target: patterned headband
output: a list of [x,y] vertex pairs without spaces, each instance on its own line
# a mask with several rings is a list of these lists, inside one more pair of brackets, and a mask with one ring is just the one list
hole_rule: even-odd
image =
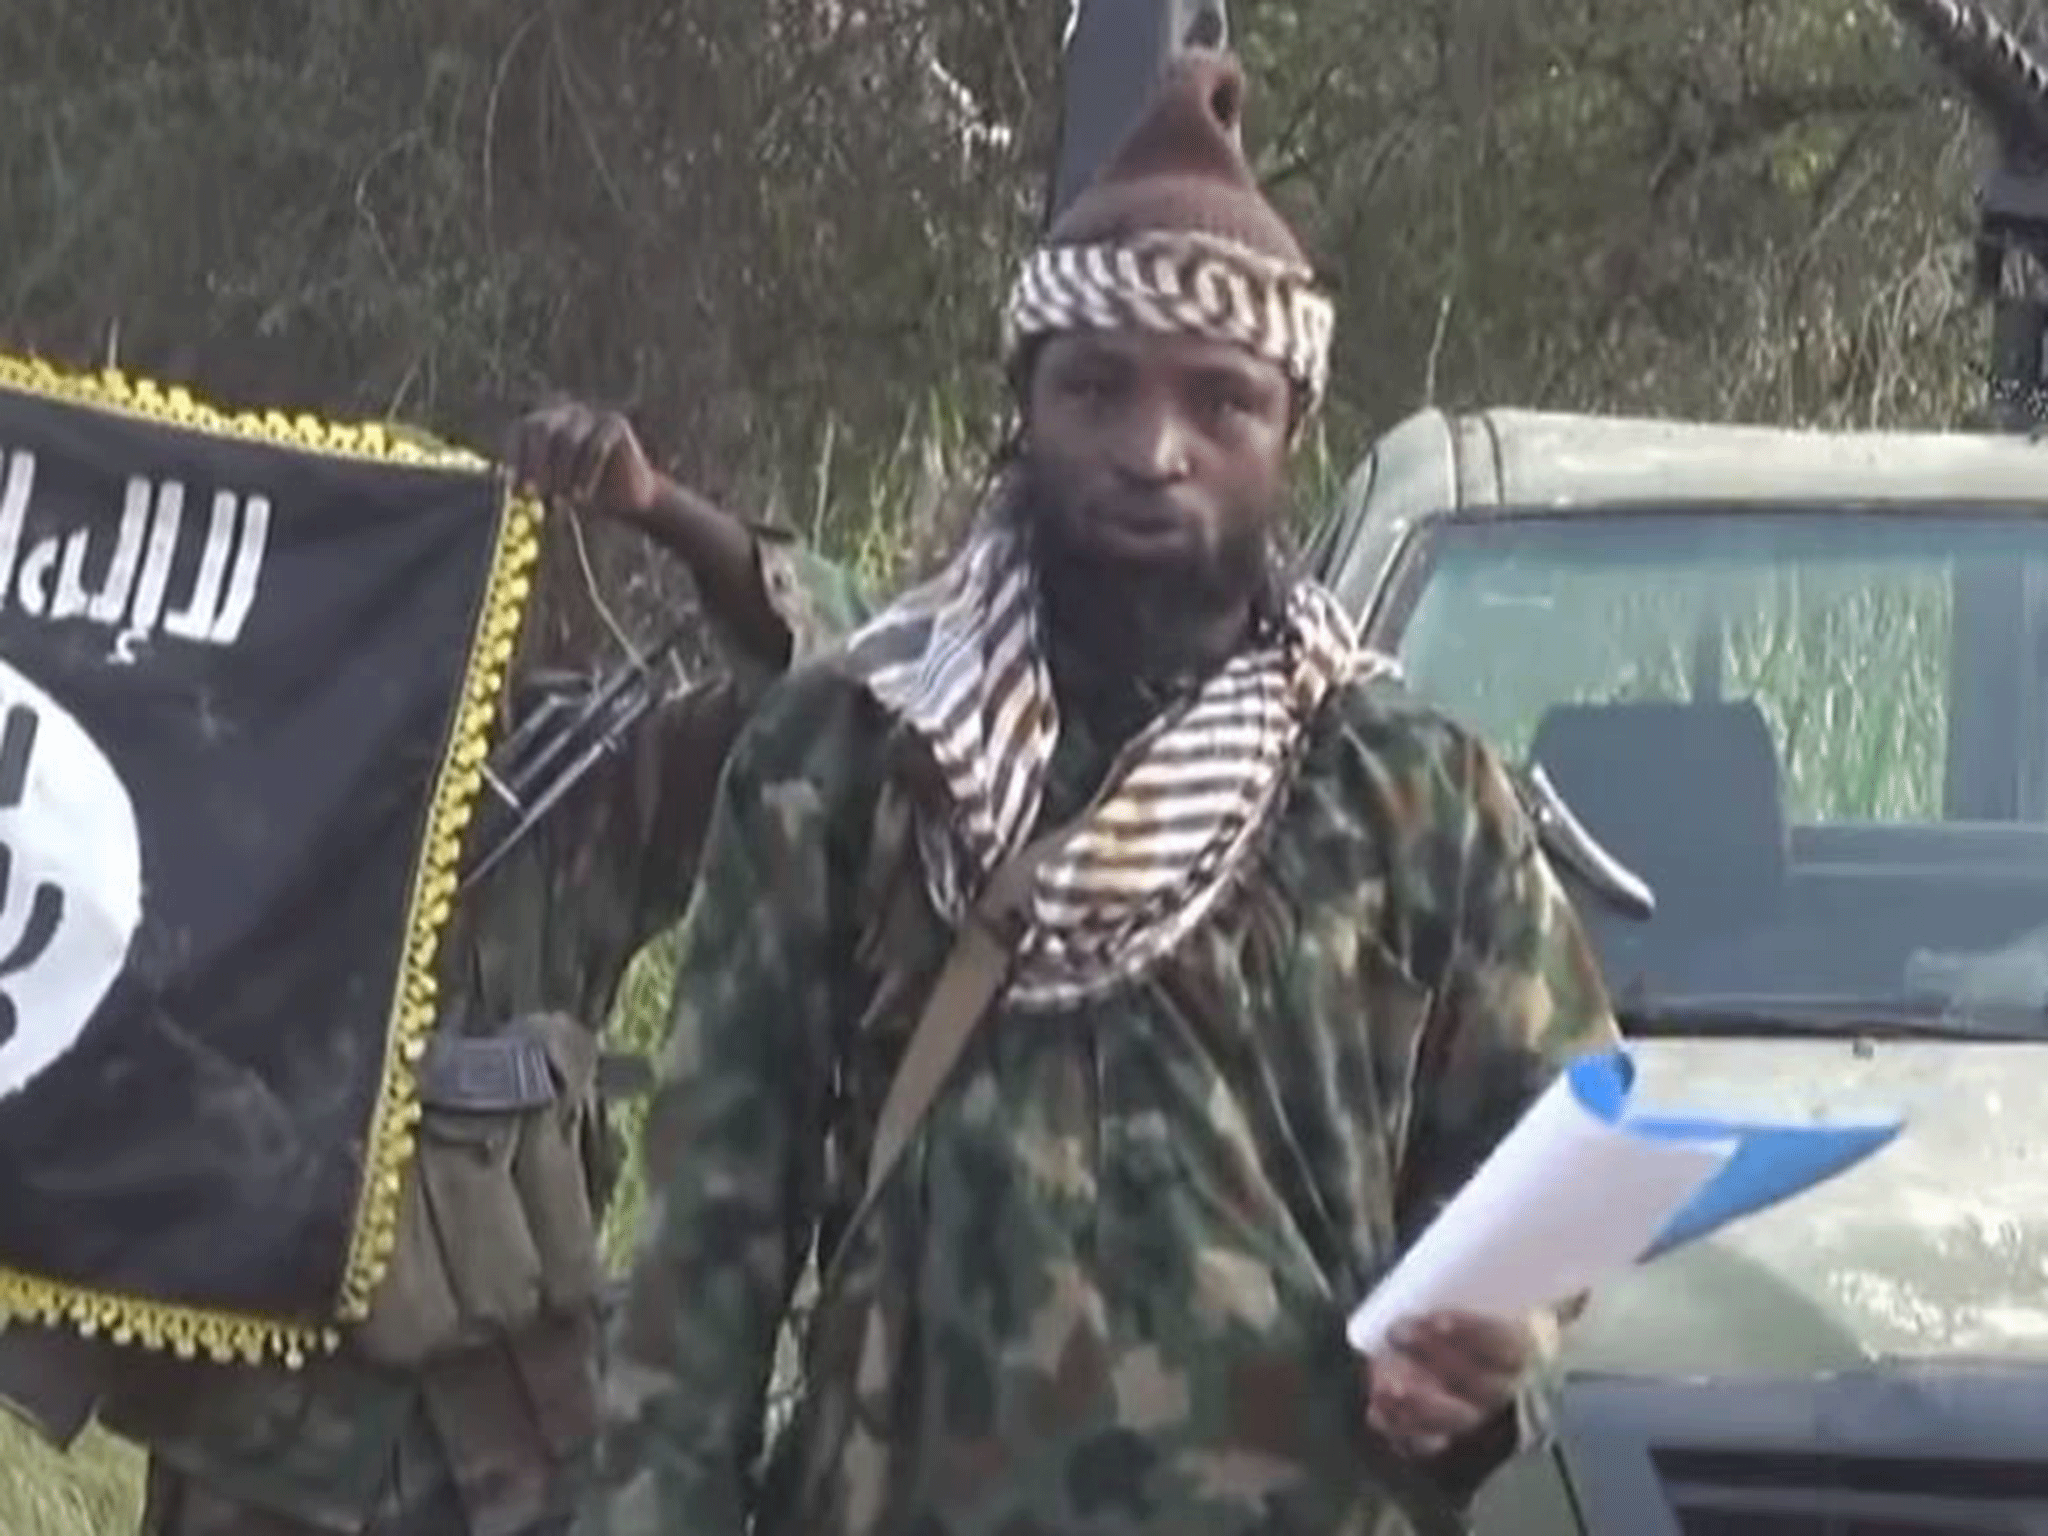
[[1239,345],[1280,366],[1306,395],[1304,415],[1312,413],[1326,393],[1335,308],[1304,269],[1280,262],[1235,242],[1192,233],[1155,231],[1113,244],[1040,247],[1027,258],[1010,296],[1004,319],[1004,354],[1013,363],[1023,345],[1039,337],[1078,330],[1133,330],[1201,336]]

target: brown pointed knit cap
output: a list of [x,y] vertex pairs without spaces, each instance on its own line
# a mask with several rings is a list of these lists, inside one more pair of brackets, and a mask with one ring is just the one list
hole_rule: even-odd
[[1240,141],[1246,81],[1234,56],[1210,50],[1189,50],[1168,66],[1149,107],[1091,183],[1056,221],[1043,245],[1028,258],[1011,296],[1005,327],[1006,350],[1013,363],[1019,350],[1040,337],[1080,329],[1132,329],[1202,335],[1242,345],[1283,367],[1314,403],[1325,390],[1333,307],[1318,290],[1301,243],[1259,188]]
[[1297,239],[1259,189],[1242,147],[1241,127],[1246,81],[1233,55],[1200,49],[1180,54],[1165,73],[1151,106],[1098,173],[1052,227],[1048,244],[1083,245],[1123,240],[1151,230],[1215,235],[1305,271],[1309,264]]

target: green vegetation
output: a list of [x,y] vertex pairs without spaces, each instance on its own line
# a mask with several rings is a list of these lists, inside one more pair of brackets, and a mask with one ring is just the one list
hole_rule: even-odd
[[12,1536],[130,1536],[141,1513],[140,1459],[132,1449],[96,1431],[87,1433],[69,1456],[61,1457],[49,1450],[33,1433],[6,1413],[0,1411],[0,1529]]
[[1947,686],[1952,588],[1938,576],[1871,586],[1830,601],[1798,606],[1796,598],[1731,639],[1730,693],[1756,697],[1772,728],[1785,769],[1788,816],[1808,821],[1940,819],[1947,744]]
[[[611,1025],[614,1048],[642,1053],[658,1061],[667,1029],[670,977],[673,969],[675,944],[673,935],[650,944],[636,960],[622,988]],[[620,1107],[617,1126],[630,1152],[606,1222],[605,1243],[607,1261],[614,1272],[622,1272],[630,1261],[645,1197],[645,1174],[638,1157],[639,1135],[645,1112],[644,1099]]]

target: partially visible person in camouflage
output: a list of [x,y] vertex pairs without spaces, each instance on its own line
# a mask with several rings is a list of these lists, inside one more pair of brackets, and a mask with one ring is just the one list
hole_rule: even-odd
[[[1562,1318],[1415,1317],[1370,1361],[1346,1347],[1344,1319],[1570,1058],[1618,1038],[1595,961],[1494,752],[1400,690],[1325,591],[1291,577],[1276,552],[1288,455],[1324,387],[1332,311],[1239,148],[1242,75],[1225,54],[1178,62],[1129,138],[1026,264],[1009,311],[1010,360],[1022,405],[1020,441],[953,566],[768,693],[733,751],[685,930],[670,1046],[643,1145],[654,1200],[610,1351],[598,1486],[578,1530],[589,1536],[1264,1536],[1447,1531],[1488,1472],[1539,1433],[1527,1387]],[[761,1406],[777,1327],[814,1240],[824,1268],[793,1425],[762,1453]]]
[[[350,1336],[341,1353],[298,1369],[202,1366],[108,1350],[42,1331],[0,1333],[0,1389],[64,1440],[96,1404],[101,1423],[149,1451],[143,1536],[537,1536],[563,1529],[588,1465],[597,1425],[596,1284],[530,1316],[482,1315],[495,1275],[517,1268],[532,1247],[560,1249],[556,1267],[597,1279],[596,1222],[609,1181],[602,1116],[591,1090],[594,1043],[633,955],[680,915],[727,750],[755,697],[787,666],[847,632],[863,613],[851,579],[770,529],[745,525],[654,471],[624,419],[569,405],[538,412],[518,425],[508,454],[519,477],[557,506],[639,526],[688,565],[728,662],[725,672],[676,691],[461,902],[444,946],[442,1035],[487,1054],[466,1074],[490,1093],[504,1087],[491,1052],[545,1046],[542,1072],[575,1059],[559,1106],[464,1101],[464,1074],[437,1088],[431,1054],[422,1093],[429,1110],[413,1185],[452,1191],[405,1241],[431,1253],[400,1252],[417,1284],[392,1302],[381,1291],[371,1325]],[[493,1189],[461,1181],[495,1176],[534,1207],[509,1234],[492,1224]],[[526,1166],[537,1145],[567,1138],[567,1173],[534,1193]],[[544,680],[527,675],[511,687],[514,712],[531,707]]]

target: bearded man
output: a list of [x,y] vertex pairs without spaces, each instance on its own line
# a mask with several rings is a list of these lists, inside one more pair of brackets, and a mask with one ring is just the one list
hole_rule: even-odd
[[[1324,389],[1332,315],[1295,237],[1259,192],[1240,147],[1241,72],[1226,55],[1180,61],[1131,135],[1025,265],[1007,317],[1022,432],[955,563],[766,695],[727,767],[686,929],[670,1056],[642,1149],[655,1200],[609,1364],[601,1485],[582,1528],[615,1536],[1323,1533],[1456,1529],[1460,1502],[1532,1431],[1521,1389],[1557,1318],[1417,1317],[1369,1362],[1347,1350],[1344,1318],[1571,1057],[1617,1039],[1597,966],[1494,753],[1397,689],[1324,590],[1286,575],[1276,554],[1289,452]],[[797,1415],[757,1477],[761,1401],[777,1325],[814,1240],[823,1266]]]

